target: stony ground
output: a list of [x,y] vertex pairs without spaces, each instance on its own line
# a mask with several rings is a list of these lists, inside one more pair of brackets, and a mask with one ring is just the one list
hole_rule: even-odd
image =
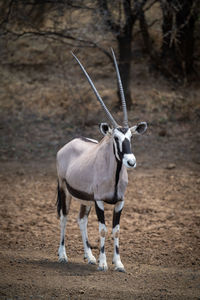
[[[55,155],[58,148],[74,134],[66,129],[63,124],[52,119],[37,119],[34,115],[22,116],[1,114],[1,127],[0,222],[0,299],[103,299],[200,299],[200,208],[199,204],[200,194],[200,166],[199,147],[200,137],[197,124],[187,122],[171,123],[164,130],[157,126],[150,125],[148,134],[135,139],[133,146],[138,163],[137,168],[129,173],[129,183],[126,195],[125,207],[121,218],[120,247],[121,257],[126,269],[126,273],[118,273],[113,270],[112,262],[112,252],[113,248],[111,234],[112,206],[106,206],[106,217],[108,230],[106,246],[109,268],[107,272],[98,272],[96,266],[87,265],[83,258],[83,249],[77,219],[79,207],[78,203],[73,203],[69,217],[67,231],[67,252],[69,260],[69,264],[60,264],[57,260],[57,253],[59,241],[59,221],[56,215],[56,182]],[[98,225],[93,208],[90,216],[88,230],[94,254],[98,257],[99,248]],[[81,131],[86,135],[97,129],[87,128]]]

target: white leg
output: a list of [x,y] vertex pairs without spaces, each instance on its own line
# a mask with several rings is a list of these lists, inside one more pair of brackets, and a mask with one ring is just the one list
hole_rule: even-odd
[[99,265],[98,270],[104,271],[108,270],[107,262],[106,258],[105,249],[105,238],[107,230],[106,225],[99,222],[99,226],[100,240],[100,250],[99,261]]
[[112,233],[114,241],[114,247],[113,262],[115,265],[115,270],[122,272],[125,272],[125,270],[124,266],[121,261],[119,251],[119,234],[120,226],[119,224],[121,212],[123,208],[124,202],[125,201],[119,201],[121,202],[117,203],[114,209],[113,220],[113,228]]
[[65,232],[66,228],[67,216],[64,216],[61,211],[60,224],[61,231],[60,240],[60,244],[58,252],[59,258],[59,262],[67,262],[68,260],[66,253],[65,246]]
[[105,227],[104,210],[104,205],[102,201],[98,201],[96,202],[95,203],[96,213],[98,218],[99,224],[100,242],[100,250],[99,261],[99,265],[98,270],[105,271],[108,269],[106,257],[105,250],[105,238],[107,230],[106,225]]
[[65,234],[66,228],[67,216],[69,212],[71,200],[71,197],[66,188],[61,187],[59,183],[58,187],[58,191],[57,206],[58,213],[60,217],[60,243],[58,251],[59,261],[60,262],[66,262],[68,261],[65,248]]
[[78,224],[79,224],[82,237],[83,244],[84,246],[84,258],[87,259],[89,264],[96,264],[96,260],[92,253],[90,245],[88,241],[88,235],[87,231],[88,217],[91,207],[89,206],[81,205],[81,207],[78,219]]

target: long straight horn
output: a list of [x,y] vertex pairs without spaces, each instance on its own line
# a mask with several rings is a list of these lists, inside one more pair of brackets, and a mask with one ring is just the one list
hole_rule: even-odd
[[94,92],[96,96],[102,107],[106,113],[109,120],[110,120],[114,127],[115,128],[119,126],[116,122],[107,108],[99,94],[92,81],[85,69],[79,60],[75,55],[73,52],[71,52],[73,56],[76,60],[80,66],[86,77]]
[[117,75],[118,82],[119,88],[122,104],[124,118],[123,123],[124,127],[128,127],[128,119],[126,103],[125,97],[124,93],[121,79],[118,66],[114,52],[112,48],[111,49],[112,53],[115,67]]

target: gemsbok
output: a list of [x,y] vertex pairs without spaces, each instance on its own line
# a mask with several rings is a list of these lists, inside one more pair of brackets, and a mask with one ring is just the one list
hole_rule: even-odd
[[111,49],[115,66],[122,104],[123,114],[123,126],[119,126],[107,108],[95,87],[91,79],[81,63],[76,56],[72,53],[86,77],[112,126],[105,123],[100,123],[100,130],[104,136],[100,142],[89,138],[75,138],[60,149],[57,154],[57,171],[58,177],[57,200],[57,211],[60,218],[60,222],[61,232],[59,250],[58,248],[59,261],[67,262],[67,257],[65,247],[65,233],[67,218],[69,212],[71,200],[73,198],[80,201],[80,210],[78,218],[84,249],[84,258],[87,259],[89,264],[96,264],[96,260],[92,253],[91,247],[88,240],[87,228],[88,218],[92,206],[94,203],[99,224],[100,244],[99,265],[97,270],[106,270],[108,269],[105,251],[105,238],[107,230],[105,223],[104,212],[104,203],[113,204],[114,206],[112,226],[112,234],[114,242],[114,247],[113,262],[115,266],[115,270],[124,272],[125,268],[121,261],[119,251],[119,242],[120,218],[124,203],[124,196],[128,180],[127,168],[136,168],[136,159],[131,149],[131,138],[133,134],[141,134],[145,132],[147,128],[146,122],[141,122],[129,129],[126,103],[124,93],[117,63],[115,55],[112,49]]

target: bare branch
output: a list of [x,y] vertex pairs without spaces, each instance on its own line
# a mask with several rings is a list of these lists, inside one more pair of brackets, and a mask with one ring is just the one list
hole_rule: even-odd
[[98,0],[98,2],[99,10],[102,16],[105,23],[113,32],[118,33],[120,30],[120,26],[113,21],[112,15],[108,7],[108,5],[107,0]]
[[[34,35],[35,36],[40,36],[54,40],[58,41],[71,47],[75,47],[75,46],[80,48],[84,47],[91,48],[96,48],[100,50],[103,53],[112,61],[112,57],[110,53],[105,49],[98,44],[93,41],[84,39],[69,35],[70,34],[65,34],[61,32],[45,31],[28,31],[19,33],[8,30],[7,30],[1,35],[5,35],[10,34],[16,37],[17,38],[21,38],[21,37]],[[73,41],[73,44],[69,42],[65,40],[69,40]],[[74,43],[78,43],[76,44],[74,44]]]
[[153,0],[149,5],[145,7],[144,12],[149,10],[155,3],[159,1],[160,0]]
[[6,23],[8,23],[10,15],[11,15],[12,8],[13,4],[15,1],[16,0],[12,0],[9,2],[8,9],[8,10],[5,17],[1,23],[0,22],[0,26],[2,26]]

